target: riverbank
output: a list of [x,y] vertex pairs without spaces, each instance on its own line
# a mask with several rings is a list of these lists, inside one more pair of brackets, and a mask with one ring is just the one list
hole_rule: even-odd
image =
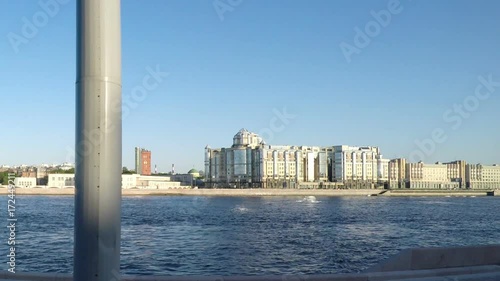
[[410,190],[392,190],[388,192],[390,197],[391,196],[446,196],[487,196],[487,192],[494,192],[494,195],[498,196],[499,192],[497,192],[486,190]]
[[[370,189],[165,189],[161,190],[147,189],[122,189],[122,196],[237,196],[241,197],[248,196],[331,196],[406,196],[478,196],[486,196],[487,191],[483,190],[392,190]],[[41,188],[16,188],[16,195],[63,195],[70,196],[74,195],[74,188],[66,188],[62,189],[54,188],[45,189]],[[7,188],[0,188],[0,195],[8,195]]]
[[[308,190],[306,189],[164,189],[160,190],[154,189],[122,189],[122,195],[125,196],[237,196],[241,197],[246,196],[361,196],[376,195],[382,191],[380,190],[369,189],[351,190],[315,189]],[[16,188],[16,195],[74,195],[74,188],[65,188],[61,189],[55,188],[44,189],[40,188]],[[5,188],[0,188],[0,195],[7,195],[7,189]]]

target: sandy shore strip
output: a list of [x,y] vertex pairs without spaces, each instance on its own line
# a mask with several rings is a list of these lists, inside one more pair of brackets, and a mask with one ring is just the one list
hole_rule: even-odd
[[[487,196],[486,191],[482,190],[473,191],[471,190],[458,191],[438,190],[392,190],[370,189],[165,189],[161,190],[147,189],[122,189],[122,196],[238,196],[242,197],[247,196],[338,196],[469,196]],[[74,188],[16,188],[15,195],[63,195],[70,196],[74,195]],[[0,188],[0,195],[8,195],[7,188]]]

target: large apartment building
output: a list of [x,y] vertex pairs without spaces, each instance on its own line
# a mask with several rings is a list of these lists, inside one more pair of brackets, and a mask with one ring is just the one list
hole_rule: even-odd
[[352,181],[385,182],[388,178],[388,171],[389,159],[383,159],[378,147],[358,147],[343,145],[333,147],[334,158],[333,159],[333,181],[345,182]]
[[208,145],[205,149],[205,177],[207,182],[215,186],[220,185],[224,186],[277,187],[294,187],[299,182],[308,181],[312,182],[321,179],[326,180],[326,176],[327,172],[326,167],[327,164],[325,156],[319,156],[321,153],[319,147],[279,146],[265,144],[261,137],[242,128],[233,138],[233,145],[229,148],[211,149]]
[[467,188],[474,189],[496,189],[500,188],[500,166],[496,165],[486,166],[488,165],[474,164],[467,164],[465,169],[466,173],[465,177],[467,184]]
[[388,160],[383,160],[377,147],[361,147],[339,146],[326,147],[310,146],[267,145],[260,136],[242,128],[233,138],[233,145],[228,148],[211,149],[208,145],[205,149],[205,180],[211,186],[227,186],[238,187],[242,186],[272,188],[296,188],[302,183],[314,183],[339,182],[347,180],[356,180],[376,183],[388,179]]
[[398,188],[403,188],[405,187],[406,177],[406,159],[402,158],[397,158],[399,159],[392,159],[388,164],[388,182],[389,188],[393,189]]
[[407,188],[448,189],[465,188],[465,161],[458,160],[453,162],[445,163],[425,164],[421,162],[417,163],[407,163]]

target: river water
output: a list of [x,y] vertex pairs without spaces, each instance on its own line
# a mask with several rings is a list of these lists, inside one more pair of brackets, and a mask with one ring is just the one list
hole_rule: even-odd
[[[441,197],[437,198],[357,197],[218,197],[161,196],[155,197],[124,197],[122,209],[122,273],[140,275],[258,275],[281,274],[321,274],[359,272],[406,248],[487,244],[500,244],[500,199],[493,197]],[[73,264],[73,197],[59,196],[23,196],[16,199],[16,271],[71,273]],[[0,248],[4,261],[2,270],[7,270],[7,243],[9,231],[5,226],[0,233]],[[4,200],[0,200],[5,225],[7,225],[7,195]]]

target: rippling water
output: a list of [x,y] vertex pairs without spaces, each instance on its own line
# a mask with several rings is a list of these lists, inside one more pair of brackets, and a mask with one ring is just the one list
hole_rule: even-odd
[[[122,273],[141,275],[250,275],[277,274],[316,274],[350,272],[358,272],[406,248],[417,247],[488,244],[500,244],[500,226],[499,199],[492,197],[410,198],[376,197],[308,198],[292,197],[124,197],[123,202],[122,235]],[[33,196],[17,198],[17,271],[72,273],[73,253],[73,197],[55,197]],[[6,263],[8,230],[4,227],[0,234],[0,249],[5,260],[3,270],[7,269]],[[0,205],[6,215],[7,196],[4,200],[0,200]]]

